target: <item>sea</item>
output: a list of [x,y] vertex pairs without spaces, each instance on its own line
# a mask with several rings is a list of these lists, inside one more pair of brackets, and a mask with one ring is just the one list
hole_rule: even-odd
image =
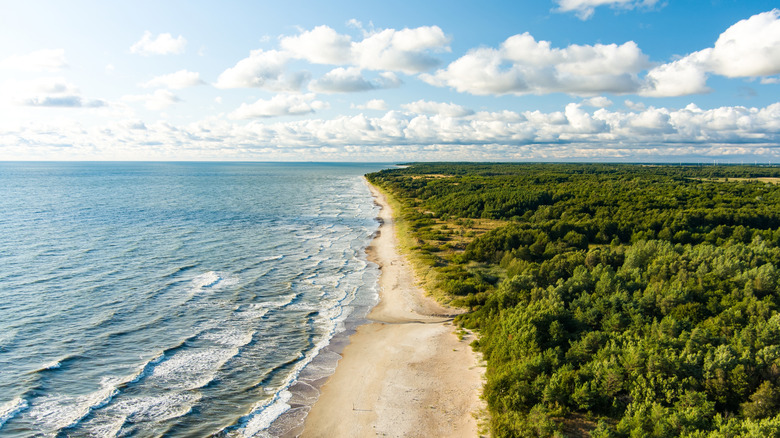
[[366,259],[365,249],[378,229],[378,209],[361,175],[389,166],[366,164],[268,163],[60,163],[0,162],[0,437],[245,437],[296,436],[325,379],[333,372],[346,339],[377,300],[378,267]]

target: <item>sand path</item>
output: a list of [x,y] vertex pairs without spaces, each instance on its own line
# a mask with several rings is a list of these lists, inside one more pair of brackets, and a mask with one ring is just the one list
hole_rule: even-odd
[[380,266],[380,302],[368,316],[371,323],[361,326],[350,338],[335,372],[321,388],[321,395],[306,418],[302,437],[478,437],[477,423],[474,414],[484,407],[480,399],[483,371],[477,356],[470,347],[471,335],[460,341],[454,333],[451,318],[455,311],[441,306],[426,296],[418,286],[411,268],[398,251],[392,211],[383,194],[369,185],[376,201],[381,207],[379,218],[382,222],[377,236],[368,250],[369,258]]

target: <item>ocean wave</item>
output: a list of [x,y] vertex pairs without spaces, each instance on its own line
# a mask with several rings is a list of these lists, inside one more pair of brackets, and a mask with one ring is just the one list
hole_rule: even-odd
[[212,341],[228,347],[234,347],[238,348],[248,344],[252,341],[253,337],[256,332],[253,330],[243,330],[240,328],[231,328],[217,331],[207,332],[200,336],[201,339]]
[[237,276],[222,272],[214,271],[208,271],[208,272],[198,275],[190,281],[189,292],[187,299],[188,302],[197,297],[215,292],[235,285],[239,283],[239,279]]
[[285,256],[280,254],[280,255],[265,257],[258,259],[258,263],[271,261],[280,260],[284,258]]
[[49,370],[56,369],[61,367],[61,362],[57,360],[55,360],[44,365],[39,369],[42,370]]
[[27,374],[31,375],[45,372],[57,370],[73,362],[84,358],[81,354],[71,354],[51,361],[46,363],[35,369],[27,373]]
[[20,397],[18,397],[0,406],[0,428],[9,420],[14,417],[18,414],[23,411],[29,406],[27,401]]
[[213,381],[222,366],[239,352],[238,348],[231,348],[216,349],[190,350],[182,350],[156,365],[147,379],[156,386],[168,389],[196,389],[204,387]]
[[249,413],[240,419],[235,426],[231,427],[227,435],[233,437],[251,437],[258,436],[291,407],[288,402],[292,396],[290,388],[297,383],[299,377],[304,370],[330,342],[333,337],[338,331],[342,330],[343,320],[349,313],[343,305],[335,305],[317,312],[310,313],[309,317],[318,314],[320,318],[319,324],[325,333],[318,341],[314,342],[310,349],[301,353],[292,369],[280,386],[274,392],[274,396],[269,400],[258,403]]
[[237,316],[247,319],[258,319],[266,315],[271,310],[283,308],[287,307],[297,299],[301,295],[298,293],[292,293],[270,298],[265,301],[258,303],[252,303],[241,306],[236,313]]
[[122,383],[121,379],[106,377],[101,380],[101,388],[91,393],[75,396],[55,394],[46,396],[34,401],[28,412],[31,418],[35,420],[39,429],[49,432],[58,432],[72,427],[76,425],[94,410],[104,406],[109,403],[114,396],[119,393],[118,386]]
[[253,412],[247,420],[243,427],[228,436],[249,437],[253,437],[270,426],[273,421],[290,408],[290,406],[287,402],[291,399],[292,393],[287,390],[283,390],[276,397]]
[[190,282],[193,289],[212,289],[221,288],[237,284],[239,280],[237,277],[232,277],[226,274],[214,271],[210,271],[197,276]]
[[192,407],[202,399],[203,395],[198,392],[180,392],[176,393],[169,393],[159,396],[147,396],[128,398],[118,401],[112,410],[120,413],[125,416],[125,422],[129,421],[134,423],[143,422],[160,422],[187,415],[192,409]]
[[163,395],[143,396],[130,397],[117,399],[116,403],[97,413],[82,425],[85,436],[102,437],[112,437],[119,436],[125,426],[129,424],[152,424],[159,423],[189,414],[194,406],[204,397],[200,392],[167,392]]

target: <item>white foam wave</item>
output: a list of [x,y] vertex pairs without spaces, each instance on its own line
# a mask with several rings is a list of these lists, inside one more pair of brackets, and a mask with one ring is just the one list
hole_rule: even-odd
[[238,353],[238,348],[227,348],[225,349],[214,349],[179,351],[171,357],[155,366],[149,377],[154,383],[169,389],[195,389],[204,387],[214,379],[218,371],[224,364]]
[[284,258],[284,255],[278,255],[276,256],[272,256],[261,258],[257,261],[259,262],[263,262],[279,260]]
[[61,362],[57,360],[56,360],[42,366],[41,369],[43,370],[47,370],[56,369],[61,367]]
[[276,298],[262,303],[258,303],[258,305],[270,308],[274,308],[281,307],[285,306],[291,303],[297,296],[294,292],[293,294],[289,294],[281,296]]
[[314,346],[311,350],[301,355],[301,359],[287,376],[284,381],[276,391],[276,395],[269,401],[262,402],[255,406],[249,414],[243,417],[238,423],[243,425],[236,431],[230,436],[246,437],[256,437],[266,435],[263,431],[269,427],[274,420],[290,409],[289,401],[292,395],[289,390],[292,385],[294,385],[301,373],[329,343],[335,333],[339,330],[339,326],[343,324],[343,320],[348,312],[344,312],[344,307],[338,306],[325,309],[320,313],[321,318],[318,322],[324,327],[326,334]]
[[214,332],[203,333],[202,338],[208,340],[213,341],[228,347],[241,347],[248,344],[252,341],[255,331],[248,331],[237,328],[232,328],[230,329]]
[[243,317],[247,319],[258,319],[263,317],[272,309],[288,306],[298,295],[294,293],[290,294],[284,295],[259,303],[254,303],[246,305],[243,309],[237,312],[237,316]]
[[252,415],[242,429],[238,430],[239,436],[246,437],[253,437],[265,429],[267,429],[273,421],[290,408],[290,406],[287,402],[291,399],[292,395],[289,390],[283,390],[278,397],[273,399],[267,404],[259,408],[254,415]]
[[190,412],[193,406],[202,399],[203,395],[198,392],[181,392],[177,393],[170,393],[160,396],[147,396],[128,398],[118,401],[112,409],[125,415],[127,420],[134,422],[159,422],[183,416]]
[[196,290],[211,289],[219,289],[237,284],[239,280],[237,277],[214,271],[210,271],[197,276],[191,281],[192,288]]
[[0,428],[9,420],[29,406],[26,400],[20,397],[18,397],[0,406]]
[[29,411],[29,415],[37,421],[41,429],[49,431],[59,431],[77,424],[93,410],[106,405],[119,392],[117,386],[121,384],[121,380],[113,377],[106,377],[101,380],[101,389],[88,394],[77,396],[63,395],[59,394],[47,396],[35,401]]
[[85,436],[106,438],[118,436],[126,420],[126,417],[121,415],[108,415],[104,412],[97,412],[95,416],[80,426],[83,430]]
[[236,313],[236,315],[250,320],[259,319],[266,315],[269,311],[271,310],[267,307],[260,306],[256,304],[250,304],[250,305]]

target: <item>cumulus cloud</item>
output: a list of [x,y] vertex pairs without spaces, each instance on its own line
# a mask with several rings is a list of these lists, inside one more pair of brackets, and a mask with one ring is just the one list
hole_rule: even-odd
[[614,103],[609,99],[602,96],[596,96],[582,101],[582,105],[598,108],[605,108],[610,106]]
[[42,49],[23,55],[13,55],[0,61],[0,68],[24,71],[40,72],[41,71],[55,71],[67,67],[64,49]]
[[280,46],[297,58],[305,59],[316,64],[333,64],[337,65],[350,63],[352,59],[351,49],[352,45],[351,37],[340,34],[328,26],[320,25],[311,30],[302,32],[299,35],[283,37],[280,42]]
[[204,84],[200,77],[199,73],[189,71],[184,69],[174,73],[158,76],[140,85],[145,88],[158,88],[163,87],[173,89],[181,89]]
[[401,106],[408,111],[415,113],[435,115],[439,115],[447,117],[462,117],[474,114],[474,111],[471,110],[457,104],[418,100],[418,101],[403,105]]
[[434,68],[441,63],[438,59],[427,53],[428,49],[446,50],[449,40],[438,26],[425,26],[412,29],[407,28],[400,30],[386,29],[373,34],[354,44],[353,53],[356,64],[366,69],[379,69],[404,72],[409,74],[422,72]]
[[181,99],[169,90],[159,89],[150,94],[138,95],[132,95],[124,96],[123,99],[128,102],[143,102],[146,108],[151,110],[160,111],[166,109],[172,105],[181,101]]
[[317,64],[350,65],[363,69],[397,71],[412,74],[429,70],[439,65],[440,61],[429,52],[448,50],[449,39],[438,26],[424,26],[412,29],[406,28],[400,30],[388,29],[367,33],[361,41],[353,41],[349,35],[340,34],[328,26],[318,26],[313,29],[294,36],[283,37],[280,42],[281,48],[290,53],[293,57]]
[[266,51],[259,49],[251,52],[249,57],[241,60],[233,67],[226,70],[219,76],[214,86],[221,88],[247,88],[251,87],[262,88],[274,91],[298,91],[309,78],[309,74],[305,72],[289,73],[285,71],[291,56],[285,52],[273,50]]
[[596,7],[603,6],[609,6],[613,8],[623,9],[650,8],[657,4],[659,0],[554,0],[559,6],[556,11],[563,12],[575,12],[578,17],[582,20],[587,20],[593,16]]
[[[389,111],[377,117],[341,116],[331,119],[303,119],[273,122],[253,120],[239,123],[217,117],[178,126],[163,122],[141,124],[132,117],[92,128],[83,128],[76,119],[57,125],[58,120],[37,120],[27,125],[4,129],[0,138],[0,159],[37,156],[49,159],[106,158],[249,159],[282,160],[320,159],[377,161],[418,160],[602,160],[649,161],[708,157],[749,156],[764,161],[780,161],[780,102],[761,108],[734,106],[705,109],[692,105],[679,109],[649,107],[640,111],[585,110],[581,104],[569,103],[562,111],[484,112],[458,117],[400,111]],[[278,100],[302,98],[301,109],[295,110],[281,102],[282,109],[263,113],[288,114],[295,111],[305,112],[315,105],[314,96],[282,95]],[[57,153],[59,144],[73,145],[64,156]]]
[[709,62],[713,72],[728,77],[753,77],[774,75],[780,73],[780,8],[767,12],[761,13],[740,21],[730,27],[720,35],[709,55]]
[[310,83],[309,88],[313,91],[321,93],[334,93],[357,92],[377,89],[398,87],[401,83],[400,79],[392,72],[382,72],[377,79],[371,80],[364,78],[360,70],[354,67],[346,68],[339,67],[330,71],[320,78]]
[[260,99],[251,104],[243,104],[229,115],[230,118],[237,119],[243,119],[266,118],[291,115],[301,115],[311,113],[327,107],[326,103],[315,99],[315,94],[310,93],[308,94],[279,94],[274,96],[270,99]]
[[646,105],[644,103],[640,102],[635,102],[628,99],[624,101],[624,105],[629,109],[635,111],[642,111],[646,109]]
[[647,73],[641,94],[654,97],[669,96],[678,96],[711,91],[706,85],[707,75],[714,74],[732,78],[741,77],[759,77],[780,74],[780,10],[774,9],[737,22],[721,34],[712,48],[707,48],[690,54],[672,62],[655,67]]
[[[361,40],[355,42],[351,36],[339,33],[330,27],[322,25],[295,35],[280,38],[279,50],[256,50],[220,75],[215,85],[220,88],[258,87],[274,91],[298,91],[310,78],[309,72],[287,73],[287,67],[292,60],[304,60],[314,64],[334,65],[340,66],[310,84],[312,91],[327,93],[361,91],[399,86],[401,81],[393,72],[401,72],[411,74],[427,71],[439,65],[441,61],[430,53],[449,50],[449,39],[438,26],[425,26],[411,29],[405,28],[400,30],[388,29],[365,33]],[[361,70],[383,71],[378,78],[370,80],[362,76]]]
[[656,97],[679,96],[708,92],[711,90],[706,86],[707,74],[707,60],[710,50],[703,50],[669,63],[658,66],[649,71],[645,77],[645,82],[640,92],[641,95]]
[[146,56],[153,55],[178,54],[183,53],[186,45],[186,39],[180,35],[175,38],[169,33],[162,33],[153,38],[152,32],[146,31],[140,40],[130,47],[130,52]]
[[61,77],[44,77],[34,79],[18,81],[13,80],[4,82],[0,89],[0,93],[7,102],[15,105],[39,107],[84,108],[93,108],[107,105],[105,101],[97,99],[87,99],[81,96],[80,90],[74,85]]
[[364,104],[360,104],[356,105],[351,103],[351,108],[382,111],[388,109],[387,104],[384,100],[380,99],[371,99]]
[[76,95],[64,95],[60,96],[37,96],[25,99],[19,103],[28,106],[47,107],[74,108],[95,108],[105,106],[106,102],[102,100],[88,100]]
[[528,33],[511,36],[497,48],[481,48],[472,50],[446,67],[433,74],[425,74],[420,77],[431,85],[452,87],[459,91],[478,95],[497,94],[540,94],[558,92],[580,95],[590,95],[604,93],[629,93],[639,88],[638,73],[651,65],[647,57],[632,40],[623,44],[571,45],[565,48],[552,48],[549,41],[537,41]]
[[[471,50],[444,68],[432,74],[421,74],[420,78],[430,85],[451,87],[458,91],[478,95],[531,94],[562,93],[585,96],[605,93],[622,94],[636,93],[644,96],[667,97],[706,93],[711,91],[707,84],[708,76],[714,74],[729,77],[762,77],[761,83],[772,83],[777,79],[770,76],[780,74],[780,10],[776,9],[737,22],[721,34],[713,47],[694,52],[667,63],[653,66],[645,55],[633,41],[618,44],[572,45],[562,48],[554,48],[549,41],[538,41],[528,33],[511,36],[497,48],[484,47]],[[596,6],[598,1],[560,3]],[[621,2],[625,5],[636,5],[640,2]]]

